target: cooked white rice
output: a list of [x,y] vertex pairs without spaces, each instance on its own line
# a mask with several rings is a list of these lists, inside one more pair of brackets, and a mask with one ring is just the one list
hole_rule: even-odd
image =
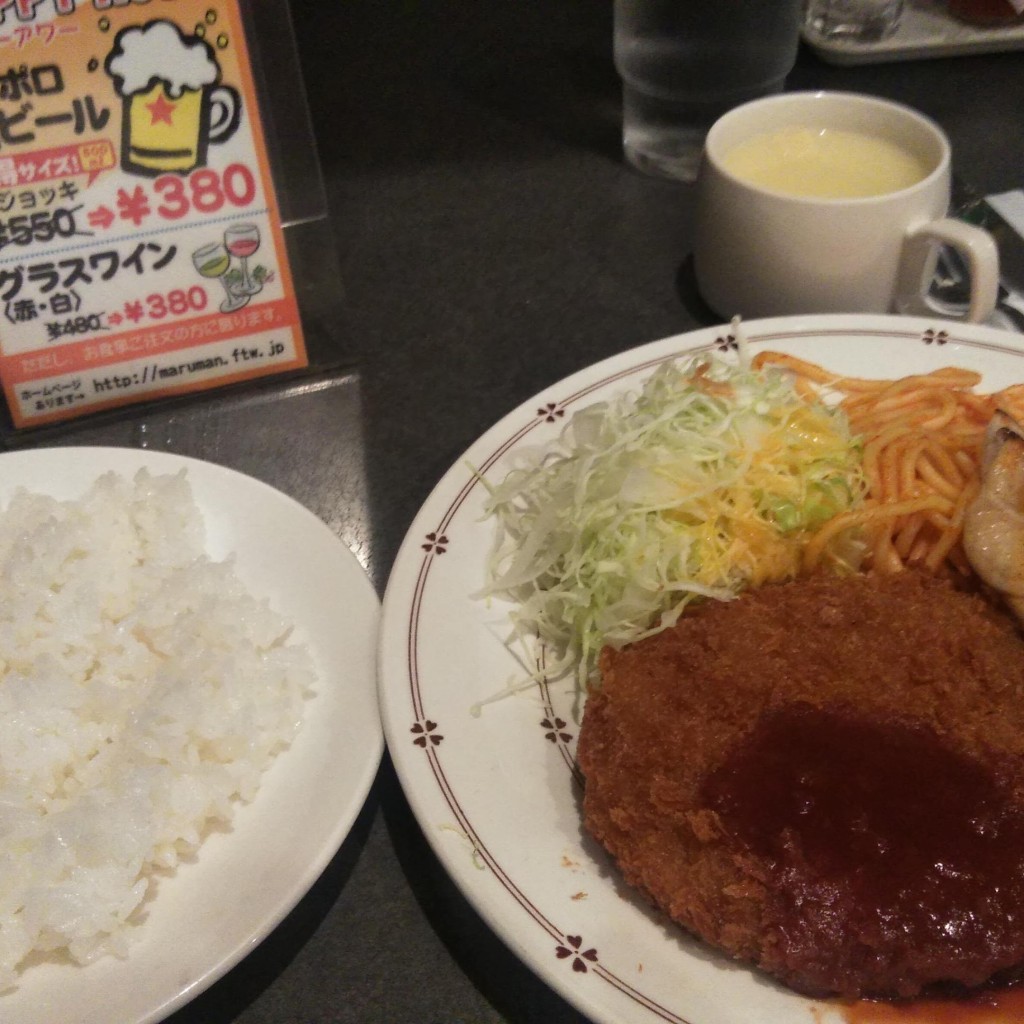
[[229,561],[216,563],[204,555],[204,529],[185,474],[155,477],[142,470],[132,481],[107,473],[80,500],[63,502],[21,491],[0,514],[0,990],[16,983],[18,965],[32,952],[65,950],[79,962],[127,950],[133,913],[145,898],[151,876],[196,850],[212,823],[228,822],[238,802],[252,799],[267,765],[295,736],[314,677],[307,649],[288,641],[289,627],[266,603],[247,594]]

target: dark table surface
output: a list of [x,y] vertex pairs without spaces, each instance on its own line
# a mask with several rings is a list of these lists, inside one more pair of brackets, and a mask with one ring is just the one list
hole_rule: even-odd
[[[640,175],[623,164],[619,147],[619,88],[611,60],[611,0],[292,0],[293,18],[339,255],[343,310],[332,333],[336,364],[315,386],[293,385],[170,411],[141,411],[114,422],[78,426],[56,443],[136,444],[205,457],[250,473],[294,495],[320,515],[360,557],[381,594],[406,527],[438,478],[471,442],[499,417],[552,382],[612,353],[709,322],[687,283],[693,188]],[[291,915],[234,970],[170,1019],[175,1024],[498,1024],[564,1024],[585,1020],[524,968],[473,911],[429,851],[386,755],[366,805],[334,861]],[[841,67],[802,51],[787,88],[859,90],[905,102],[933,117],[952,138],[955,174],[984,194],[1024,186],[1024,52]]]

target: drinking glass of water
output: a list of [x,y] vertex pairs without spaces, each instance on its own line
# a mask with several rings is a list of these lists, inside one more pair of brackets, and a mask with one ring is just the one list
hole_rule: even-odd
[[685,181],[695,180],[706,132],[718,117],[733,107],[761,96],[781,91],[795,61],[800,35],[803,0],[715,0],[709,3],[692,0],[615,0],[614,41],[615,64],[623,83],[623,144],[625,159],[642,171]]

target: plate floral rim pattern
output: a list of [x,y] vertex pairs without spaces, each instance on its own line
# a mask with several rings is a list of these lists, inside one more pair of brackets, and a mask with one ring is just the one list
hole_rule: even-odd
[[[425,640],[423,618],[434,573],[459,542],[459,515],[483,486],[482,480],[504,458],[542,426],[562,422],[586,400],[630,378],[641,378],[665,362],[706,353],[734,354],[739,346],[734,327],[723,325],[657,341],[608,359],[553,385],[503,418],[473,445],[440,482],[412,524],[395,564],[385,597],[380,640],[379,674],[385,735],[403,787],[434,850],[475,907],[507,942],[525,927],[539,929],[549,937],[548,961],[532,947],[518,952],[528,965],[565,998],[598,1021],[615,1022],[601,999],[581,993],[572,975],[593,975],[657,1019],[675,1024],[702,1024],[702,1020],[681,1015],[602,961],[601,951],[574,928],[562,928],[551,913],[518,882],[491,847],[486,832],[489,822],[477,823],[464,805],[458,783],[445,768],[446,729],[443,714],[431,710],[434,680],[425,680],[421,657]],[[838,339],[882,339],[937,351],[946,347],[1024,357],[1020,336],[983,327],[905,317],[825,316],[753,321],[739,326],[753,350],[794,341],[812,341],[824,348]],[[422,800],[428,785],[436,790],[472,849],[474,860],[495,878],[522,915],[517,923],[494,910],[436,836]],[[582,792],[583,779],[575,760],[573,727],[543,680],[538,685],[541,737],[555,746],[577,794]],[[402,659],[389,660],[386,652],[397,649],[396,630],[402,634]],[[425,759],[428,775],[423,774],[415,759]],[[875,376],[894,376],[885,366]],[[559,963],[569,968],[569,980],[559,969]]]

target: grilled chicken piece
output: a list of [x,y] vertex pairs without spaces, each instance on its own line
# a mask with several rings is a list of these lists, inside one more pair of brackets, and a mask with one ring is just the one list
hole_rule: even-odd
[[1009,414],[997,410],[988,427],[983,455],[981,492],[965,513],[963,536],[964,550],[972,566],[982,580],[1001,594],[1018,619],[1024,622],[1024,428]]

